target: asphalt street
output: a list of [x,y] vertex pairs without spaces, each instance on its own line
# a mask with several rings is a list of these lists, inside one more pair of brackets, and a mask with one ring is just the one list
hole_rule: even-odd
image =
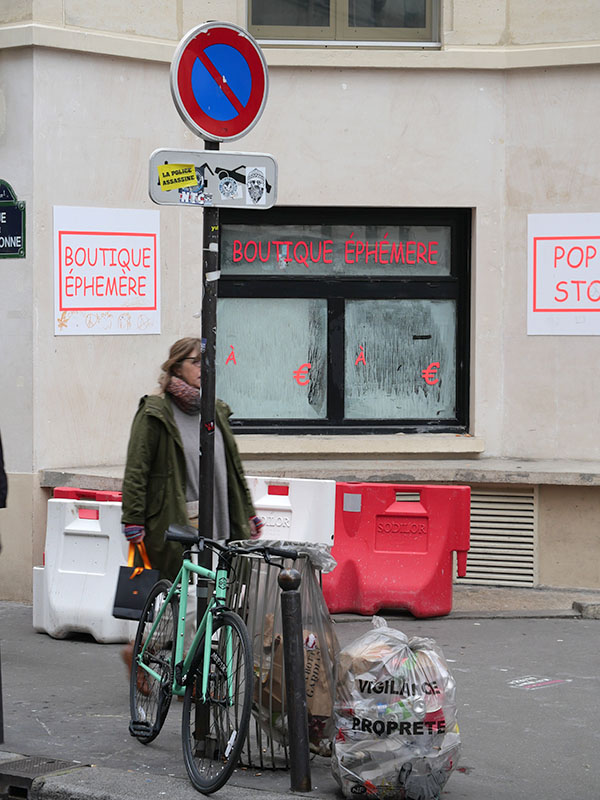
[[[388,623],[409,635],[431,636],[441,647],[456,680],[462,747],[461,762],[445,787],[443,797],[453,800],[512,800],[538,798],[545,800],[598,800],[600,796],[600,726],[598,721],[600,621],[570,617],[452,618],[417,620],[405,615],[387,616]],[[173,703],[165,727],[156,741],[145,748],[128,734],[128,684],[118,645],[97,644],[91,637],[78,636],[60,641],[32,630],[30,605],[0,602],[0,644],[3,698],[4,742],[0,746],[0,760],[14,754],[43,756],[117,770],[148,797],[164,795],[166,785],[186,797],[198,797],[187,781],[181,750],[179,726],[181,704]],[[289,794],[289,771],[238,769],[229,783],[232,792]],[[313,797],[341,798],[326,758],[316,756],[311,763]],[[345,617],[334,626],[342,648],[370,628],[370,618]]]

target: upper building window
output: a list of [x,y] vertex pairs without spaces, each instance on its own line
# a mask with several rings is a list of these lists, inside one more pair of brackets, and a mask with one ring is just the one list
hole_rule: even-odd
[[381,43],[431,43],[438,39],[438,22],[439,0],[248,0],[249,32],[258,39],[309,43],[313,41]]

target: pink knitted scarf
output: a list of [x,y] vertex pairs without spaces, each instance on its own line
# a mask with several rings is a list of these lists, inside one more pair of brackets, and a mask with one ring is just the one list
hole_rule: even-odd
[[171,396],[176,405],[184,412],[191,415],[196,414],[200,411],[200,405],[201,401],[200,390],[192,386],[180,378],[172,376],[166,390]]

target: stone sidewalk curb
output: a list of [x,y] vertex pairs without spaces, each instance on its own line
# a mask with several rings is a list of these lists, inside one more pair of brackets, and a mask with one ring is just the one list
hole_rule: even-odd
[[[196,800],[203,795],[196,791],[187,779],[143,773],[136,770],[127,771],[85,764],[73,763],[72,767],[63,769],[34,778],[26,795],[29,800],[141,800]],[[316,786],[311,792],[283,792],[279,789],[273,790],[268,789],[269,773],[257,782],[257,788],[235,785],[235,774],[225,786],[214,795],[220,800],[259,800],[267,795],[270,800],[290,800],[291,796],[296,797],[327,798],[331,793],[319,793]],[[15,753],[0,751],[0,770],[10,762],[29,758]]]
[[600,603],[590,603],[575,601],[572,606],[574,611],[578,613],[583,619],[600,619]]
[[[197,800],[204,795],[196,791],[189,782],[184,779],[131,772],[103,767],[78,767],[73,770],[34,779],[29,796],[33,800],[141,800]],[[263,785],[259,788],[240,787],[228,783],[214,795],[220,800],[259,800],[267,795],[270,800],[290,800],[290,796],[319,798],[317,793],[273,792]]]
[[[574,618],[585,617],[582,609],[593,608],[598,609],[598,617],[589,616],[584,618],[600,618],[600,604],[573,602],[571,609],[534,609],[483,611],[452,611],[450,614],[438,617],[428,617],[423,620],[432,620],[439,621],[463,619],[467,620],[474,619],[523,619]],[[334,620],[336,624],[353,623],[363,621],[368,618],[359,615],[347,614],[337,614]],[[389,622],[396,624],[401,624],[404,617],[388,614],[384,612],[378,612],[377,616],[382,616]],[[410,617],[411,621],[415,619]]]
[[447,616],[450,619],[489,619],[538,619],[561,618],[577,618],[582,615],[575,609],[565,609],[561,610],[553,609],[532,609],[528,610],[507,610],[474,612],[470,611],[454,612]]

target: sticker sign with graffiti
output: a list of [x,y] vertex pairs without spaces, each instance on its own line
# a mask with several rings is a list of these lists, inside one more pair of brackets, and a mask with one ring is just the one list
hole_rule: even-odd
[[54,206],[55,292],[55,335],[160,333],[160,315],[159,212],[130,209],[109,209]]
[[189,205],[236,208],[252,208],[267,209],[275,205],[277,197],[277,165],[273,157],[267,154],[212,151],[191,151],[160,149],[153,152],[150,158],[149,193],[153,202],[162,205]]

